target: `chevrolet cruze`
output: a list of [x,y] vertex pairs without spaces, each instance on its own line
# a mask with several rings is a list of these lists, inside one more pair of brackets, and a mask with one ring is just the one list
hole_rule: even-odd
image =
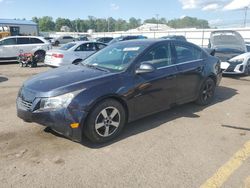
[[210,55],[198,46],[184,41],[164,40],[132,40],[113,44],[101,50],[87,58],[78,65],[74,65],[66,66],[39,74],[27,80],[20,89],[16,102],[17,106],[17,116],[28,122],[35,122],[51,128],[57,132],[66,136],[75,141],[80,141],[84,135],[93,142],[99,143],[109,141],[118,135],[121,131],[126,123],[160,111],[165,110],[173,106],[193,101],[201,105],[207,105],[212,101],[216,87],[219,83],[221,78],[220,61],[216,58]]

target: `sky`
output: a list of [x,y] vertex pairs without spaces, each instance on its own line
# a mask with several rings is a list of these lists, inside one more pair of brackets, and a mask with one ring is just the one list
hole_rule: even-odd
[[244,8],[249,6],[248,17],[247,17],[250,27],[250,0],[173,0],[169,1],[165,0],[0,0],[0,18],[7,18],[11,19],[15,18],[31,20],[32,17],[52,16],[55,19],[59,17],[74,19],[80,18],[81,19],[85,19],[89,16],[93,16],[97,18],[105,18],[112,17],[116,19],[121,18],[127,20],[131,17],[139,18],[143,20],[157,16],[163,17],[169,20],[176,18],[182,18],[186,16],[196,17],[201,19],[205,19],[209,21],[210,25],[214,26],[225,25],[243,24],[244,18]]

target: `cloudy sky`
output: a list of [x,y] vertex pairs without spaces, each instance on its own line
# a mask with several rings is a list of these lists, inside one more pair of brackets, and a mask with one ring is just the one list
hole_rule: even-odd
[[[171,1],[161,0],[89,0],[17,0],[0,0],[0,18],[23,18],[30,19],[34,16],[40,17],[43,16],[52,16],[53,18],[62,17],[73,19],[80,18],[85,19],[89,15],[101,18],[105,18],[110,17],[127,19],[133,16],[137,18],[145,19],[153,17],[157,14],[161,17],[165,17],[167,20],[175,18],[180,18],[186,16],[196,17],[209,20],[210,24],[215,26],[226,25],[234,25],[243,23],[244,17],[244,8],[250,6],[250,0],[173,0]],[[250,23],[250,9],[249,11],[248,18]]]

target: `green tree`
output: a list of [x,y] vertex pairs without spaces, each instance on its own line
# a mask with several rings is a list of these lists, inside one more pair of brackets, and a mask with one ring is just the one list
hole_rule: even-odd
[[38,24],[41,31],[54,31],[55,29],[55,23],[53,22],[53,18],[48,16],[43,16],[45,17],[40,18]]

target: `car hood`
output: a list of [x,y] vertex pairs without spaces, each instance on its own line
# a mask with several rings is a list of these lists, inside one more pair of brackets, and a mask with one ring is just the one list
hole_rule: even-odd
[[250,52],[248,52],[243,54],[233,57],[235,58],[230,59],[230,61],[242,59],[250,58]]
[[34,76],[29,79],[24,83],[23,88],[31,91],[34,93],[36,93],[36,97],[46,97],[55,96],[69,92],[81,89],[84,89],[88,82],[96,79],[105,77],[114,74],[114,73],[98,70],[93,68],[89,68],[81,65],[71,65],[69,66],[65,66],[51,70],[48,71]]

